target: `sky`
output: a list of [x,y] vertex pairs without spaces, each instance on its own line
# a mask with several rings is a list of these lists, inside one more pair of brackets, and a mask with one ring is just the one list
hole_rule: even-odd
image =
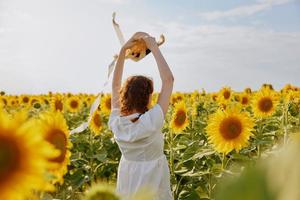
[[[257,89],[264,83],[272,83],[275,89],[279,89],[288,83],[300,86],[300,0],[149,0],[25,0],[0,0],[0,89],[10,94],[36,94],[52,92],[97,93],[102,90],[103,85],[107,78],[107,66],[112,60],[113,56],[119,52],[120,46],[112,25],[112,13],[117,12],[117,20],[127,40],[136,31],[145,31],[157,38],[163,33],[167,41],[160,48],[172,71],[175,78],[174,91],[188,92],[204,89],[209,92],[217,91],[226,85],[239,92],[246,87]],[[129,60],[125,62],[123,81],[127,76],[140,74],[154,78],[154,90],[159,92],[161,85],[159,72],[154,59],[151,54],[139,62]],[[110,92],[111,88],[108,84],[103,91]]]

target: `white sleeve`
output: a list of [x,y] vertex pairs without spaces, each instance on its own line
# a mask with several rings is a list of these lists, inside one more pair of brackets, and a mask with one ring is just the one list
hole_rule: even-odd
[[159,104],[155,104],[153,107],[143,114],[142,114],[140,118],[139,117],[140,122],[146,130],[150,131],[154,131],[161,130],[164,124],[164,114],[160,105]]
[[110,130],[113,130],[114,125],[116,120],[120,113],[120,109],[118,108],[113,108],[111,111],[108,122],[108,126]]

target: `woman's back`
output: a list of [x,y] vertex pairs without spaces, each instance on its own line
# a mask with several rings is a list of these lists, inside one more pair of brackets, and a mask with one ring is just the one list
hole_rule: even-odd
[[117,190],[119,194],[129,198],[141,189],[146,188],[155,194],[154,199],[161,200],[172,200],[172,194],[170,188],[170,178],[168,164],[167,160],[163,152],[164,142],[163,134],[161,132],[164,120],[163,111],[158,103],[149,110],[140,116],[136,122],[132,122],[131,119],[136,117],[138,113],[123,117],[120,117],[120,109],[113,109],[110,115],[108,124],[113,133],[117,143],[122,153],[118,170]]
[[114,134],[114,137],[122,153],[122,155],[126,160],[139,161],[153,160],[163,155],[163,145],[164,147],[163,134],[160,132],[164,122],[164,118],[162,110],[159,104],[156,104],[149,110],[140,116],[136,122],[132,122],[131,119],[135,118],[140,113],[135,113],[130,115],[121,117],[120,114],[120,109],[113,109],[110,116],[109,121],[109,125]]

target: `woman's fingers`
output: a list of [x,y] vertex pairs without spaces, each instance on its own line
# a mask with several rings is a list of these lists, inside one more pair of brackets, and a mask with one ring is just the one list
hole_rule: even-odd
[[145,42],[147,47],[151,50],[151,49],[157,45],[155,38],[151,36],[146,36],[142,38]]

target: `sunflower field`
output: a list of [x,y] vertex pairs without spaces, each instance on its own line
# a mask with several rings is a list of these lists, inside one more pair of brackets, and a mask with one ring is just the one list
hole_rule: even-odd
[[[87,121],[91,105],[96,98],[94,94],[49,93],[40,95],[11,95],[1,92],[0,101],[0,200],[41,199],[45,200],[58,199],[64,200],[91,199],[123,199],[113,192],[116,181],[118,164],[121,154],[111,132],[107,124],[111,109],[111,97],[109,93],[101,94],[101,104],[93,114],[87,129],[79,133],[70,134],[70,131]],[[224,192],[226,178],[238,177],[247,169],[257,165],[261,161],[280,153],[281,149],[285,146],[289,146],[292,140],[299,140],[300,131],[300,88],[289,84],[277,91],[270,84],[264,84],[258,91],[252,91],[249,87],[242,91],[234,91],[229,87],[224,87],[214,93],[207,93],[203,90],[190,93],[176,92],[172,94],[170,105],[162,132],[165,138],[165,153],[168,158],[171,176],[172,190],[175,199],[186,200],[211,199],[247,199],[243,197],[235,198]],[[279,198],[279,190],[257,185],[258,191],[264,189],[262,198],[255,196],[248,199],[294,199],[292,198]],[[154,93],[152,100],[152,106],[156,103],[158,94]],[[247,176],[250,181],[256,178],[250,171]],[[134,199],[146,199],[146,192]],[[295,168],[294,176],[299,176],[299,168]],[[290,188],[300,186],[298,178],[296,182]],[[236,190],[243,191],[240,184],[235,185]],[[226,192],[235,190],[231,185]],[[284,180],[286,185],[294,179]],[[279,167],[280,161],[271,165]],[[294,165],[289,165],[288,169],[292,171]],[[252,172],[260,175],[260,170]],[[261,194],[256,191],[255,195]]]

